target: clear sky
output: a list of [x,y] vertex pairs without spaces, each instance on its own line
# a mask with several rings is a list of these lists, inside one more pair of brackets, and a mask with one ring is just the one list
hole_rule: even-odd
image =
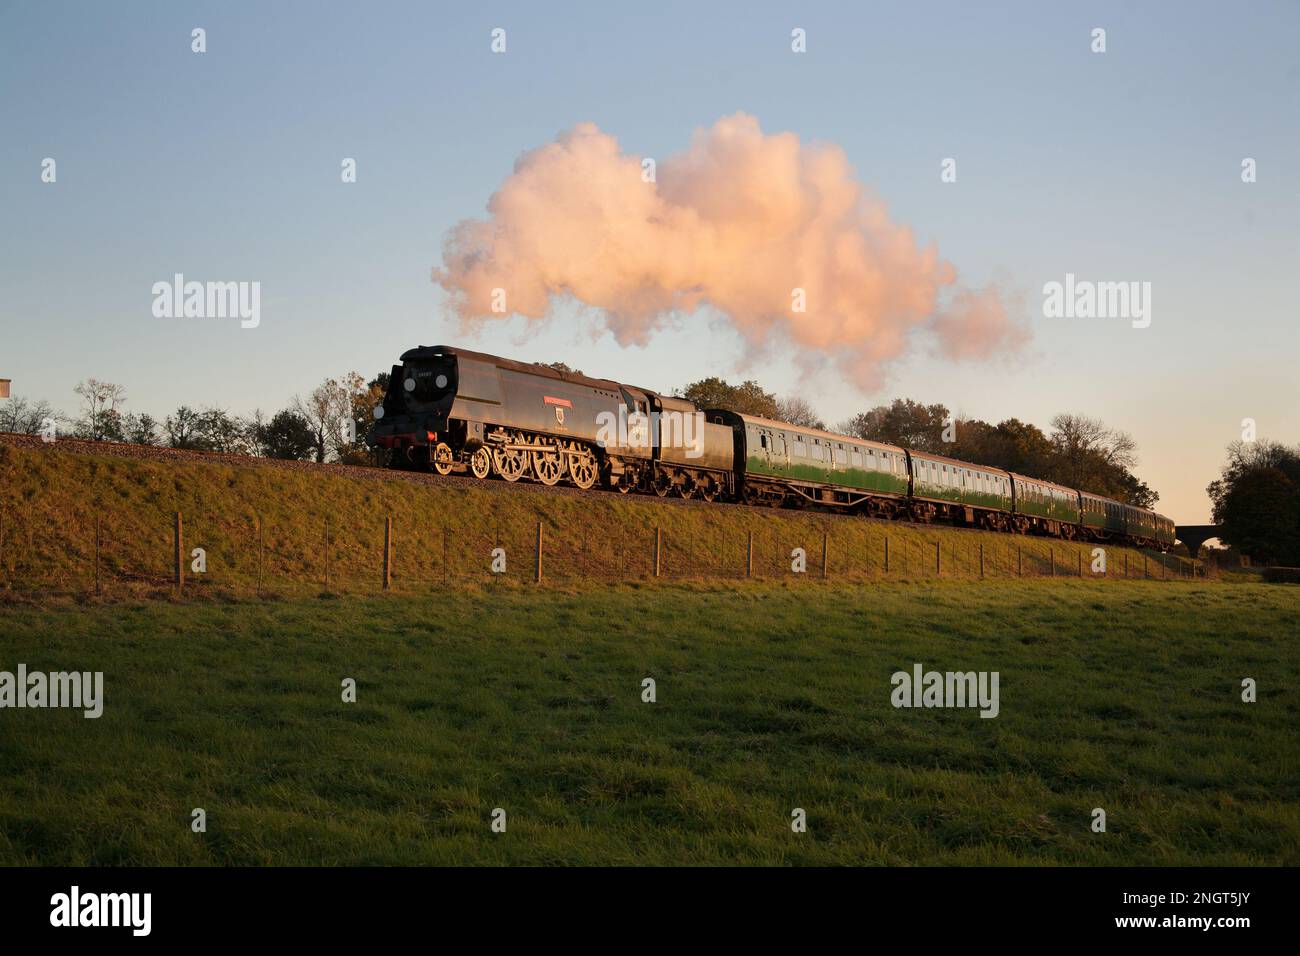
[[[12,378],[14,392],[73,412],[76,382],[91,376],[126,385],[129,409],[163,416],[180,404],[275,410],[328,375],[383,370],[412,344],[455,343],[527,360],[564,361],[589,373],[667,390],[707,375],[757,378],[769,391],[804,395],[829,422],[903,395],[994,422],[1012,415],[1045,426],[1057,411],[1087,413],[1133,434],[1140,447],[1138,474],[1162,495],[1157,508],[1183,524],[1209,519],[1205,489],[1246,417],[1257,419],[1260,437],[1300,440],[1296,297],[1300,264],[1300,4],[1293,2],[1096,4],[634,3],[0,3],[0,377]],[[633,155],[668,156],[686,149],[694,132],[742,110],[765,130],[841,146],[860,181],[974,285],[996,282],[1020,301],[1034,337],[1014,358],[954,364],[919,348],[887,366],[884,387],[866,394],[832,374],[808,379],[779,348],[748,363],[735,331],[701,312],[638,347],[625,347],[568,307],[540,331],[515,318],[468,335],[449,317],[443,290],[429,279],[449,228],[484,211],[519,156],[583,121],[594,123]],[[262,324],[154,318],[152,285],[179,272],[192,279],[260,281]],[[1087,279],[1152,283],[1152,325],[1136,330],[1124,319],[1045,319],[1042,286],[1070,272]],[[942,158],[957,158],[958,182],[940,182]],[[342,158],[357,159],[357,183],[340,183]],[[507,29],[507,53],[490,52],[492,28]],[[790,52],[790,31],[807,30],[807,53]],[[207,30],[207,53],[191,53],[192,28]],[[1092,28],[1106,28],[1106,53],[1090,51]],[[1257,182],[1241,182],[1244,157],[1257,161]],[[44,158],[56,159],[57,182],[40,181]]]

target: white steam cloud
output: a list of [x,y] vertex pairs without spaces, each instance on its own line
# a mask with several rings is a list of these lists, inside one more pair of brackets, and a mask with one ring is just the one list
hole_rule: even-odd
[[[1015,349],[1029,337],[1023,326],[1011,320],[997,289],[971,290],[958,286],[956,269],[931,246],[919,247],[910,230],[891,221],[883,203],[856,183],[844,152],[835,145],[805,145],[791,132],[765,136],[756,119],[740,112],[696,133],[688,150],[659,162],[655,182],[643,182],[641,159],[623,153],[614,138],[586,122],[518,158],[513,172],[489,201],[489,219],[462,221],[449,232],[434,280],[447,291],[451,308],[465,324],[517,314],[539,322],[551,321],[556,298],[571,297],[600,311],[601,319],[622,345],[644,344],[666,323],[717,311],[755,351],[776,344],[792,345],[801,364],[833,363],[864,391],[880,387],[883,365],[905,352],[918,329],[932,334],[939,353],[954,359],[978,359]],[[493,309],[497,289],[505,291],[505,313]],[[807,311],[796,311],[796,289],[803,290]]]

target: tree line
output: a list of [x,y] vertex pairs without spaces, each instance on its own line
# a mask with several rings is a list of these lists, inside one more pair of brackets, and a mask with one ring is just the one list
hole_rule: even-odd
[[78,412],[70,416],[57,411],[47,402],[15,397],[0,404],[0,431],[31,435],[47,434],[95,440],[296,460],[331,461],[358,464],[370,461],[364,438],[376,405],[381,402],[389,379],[386,371],[369,380],[355,371],[338,378],[328,378],[306,395],[294,397],[287,407],[268,415],[260,409],[242,417],[219,407],[183,405],[160,420],[147,413],[128,412],[125,386],[91,378],[80,383],[73,389],[79,400]]

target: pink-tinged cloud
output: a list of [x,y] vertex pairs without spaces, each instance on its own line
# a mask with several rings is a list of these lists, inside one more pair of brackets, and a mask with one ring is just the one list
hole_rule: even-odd
[[[765,136],[755,118],[739,112],[695,133],[689,150],[659,162],[654,183],[643,181],[641,158],[623,154],[616,140],[590,123],[579,124],[544,146],[524,154],[488,205],[489,219],[459,222],[445,239],[443,265],[432,276],[448,293],[450,306],[465,324],[515,314],[540,322],[551,321],[554,300],[568,296],[594,308],[621,345],[645,344],[659,328],[682,317],[725,318],[753,350],[788,343],[802,362],[833,362],[863,390],[880,386],[883,367],[906,351],[915,331],[932,332],[941,354],[956,359],[979,359],[1020,346],[1028,334],[1010,319],[998,293],[958,288],[956,269],[931,246],[919,247],[910,230],[891,221],[884,204],[856,183],[844,152],[835,145],[802,144],[791,132]],[[505,313],[493,311],[494,289],[505,290]],[[795,310],[795,289],[802,289],[807,311]]]

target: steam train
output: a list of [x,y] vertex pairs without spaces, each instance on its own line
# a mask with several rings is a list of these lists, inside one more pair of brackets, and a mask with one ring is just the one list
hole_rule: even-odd
[[774,506],[820,506],[873,516],[1168,550],[1175,542],[1173,522],[1160,514],[1089,493],[992,467],[721,409],[699,409],[691,402],[634,386],[448,346],[423,346],[407,350],[395,366],[366,442],[389,467],[498,477],[511,482],[527,478],[551,486],[563,481],[585,490],[598,484],[609,490]]

